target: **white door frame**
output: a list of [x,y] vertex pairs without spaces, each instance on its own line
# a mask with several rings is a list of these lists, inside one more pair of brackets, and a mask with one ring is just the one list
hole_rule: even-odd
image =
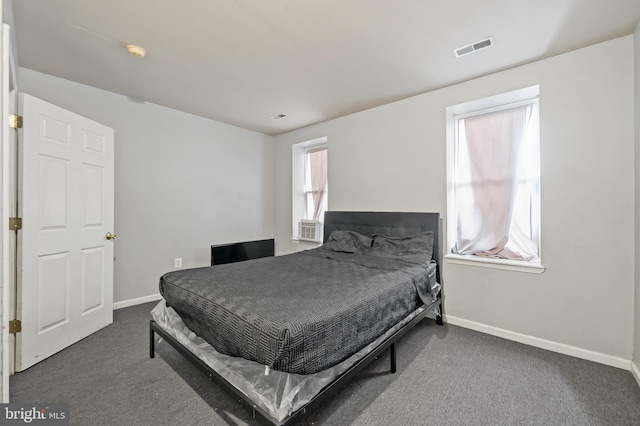
[[16,283],[14,271],[15,267],[10,261],[16,259],[16,253],[15,238],[11,238],[11,232],[8,228],[8,222],[16,207],[17,197],[17,188],[10,189],[10,184],[17,182],[10,176],[15,176],[17,164],[17,149],[11,149],[10,142],[15,140],[16,135],[11,135],[15,130],[9,129],[8,114],[14,112],[17,98],[13,98],[13,106],[9,94],[9,86],[13,86],[17,93],[17,68],[10,38],[10,26],[3,23],[1,34],[1,47],[0,56],[2,60],[0,95],[2,107],[0,108],[2,132],[2,144],[0,170],[2,189],[0,227],[0,235],[2,242],[2,258],[0,264],[0,288],[2,304],[0,312],[0,317],[2,321],[2,340],[0,348],[1,356],[1,381],[0,390],[1,402],[5,403],[9,402],[9,377],[13,369],[10,363],[13,359],[15,348],[11,343],[16,339],[10,339],[8,327],[9,321],[13,319],[15,314],[15,306],[13,302]]
[[[18,197],[18,129],[9,129],[8,123],[4,127],[9,133],[8,138],[5,140],[9,150],[8,163],[8,191],[9,205],[7,212],[9,217],[18,217],[18,207],[17,203]],[[18,94],[17,69],[15,51],[12,47],[11,28],[6,24],[4,30],[5,49],[8,49],[9,69],[4,87],[8,92],[8,103],[7,110],[8,114],[18,114]],[[9,251],[8,276],[9,276],[7,292],[9,296],[7,302],[9,306],[7,320],[12,320],[16,318],[16,300],[18,265],[18,234],[13,231],[8,231]],[[8,368],[9,375],[15,374],[15,335],[7,333],[7,337],[9,341],[8,352],[9,363]],[[7,377],[7,387],[9,386]]]

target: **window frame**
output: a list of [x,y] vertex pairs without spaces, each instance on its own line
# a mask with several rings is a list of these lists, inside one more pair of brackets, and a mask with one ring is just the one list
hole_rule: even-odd
[[[313,220],[310,214],[310,204],[313,204],[312,200],[313,198],[313,191],[311,187],[311,168],[309,163],[311,151],[325,150],[328,156],[328,146],[325,142],[325,144],[316,145],[305,148],[304,159],[304,181],[303,185],[304,195],[304,199],[303,220]],[[329,184],[327,175],[324,191],[325,194],[323,202],[326,211],[328,208],[328,188]],[[322,224],[324,220],[319,219]]]
[[540,172],[538,171],[536,186],[537,196],[535,202],[535,220],[537,220],[537,228],[534,233],[534,240],[538,247],[539,258],[530,261],[495,258],[472,255],[461,255],[453,252],[456,242],[457,217],[455,203],[455,164],[458,130],[458,120],[522,105],[536,103],[538,110],[538,119],[540,119],[539,92],[538,85],[463,103],[446,108],[446,143],[447,199],[447,235],[445,260],[451,263],[539,274],[547,269],[542,265],[543,255],[542,251],[540,191]]
[[[306,155],[308,150],[326,147],[328,156],[328,138],[326,136],[298,143],[292,145],[292,234],[291,241],[296,243],[317,244],[322,244],[304,240],[299,240],[298,229],[298,224],[306,215],[307,202],[306,201],[307,194],[305,186],[306,160]],[[328,198],[328,178],[327,176],[327,196]],[[329,208],[327,198],[327,209]]]

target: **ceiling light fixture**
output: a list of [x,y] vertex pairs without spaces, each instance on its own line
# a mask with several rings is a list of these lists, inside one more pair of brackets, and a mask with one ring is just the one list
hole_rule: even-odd
[[129,44],[126,46],[129,53],[133,56],[137,58],[144,58],[146,54],[146,50],[143,48],[139,46],[133,44]]
[[271,119],[277,120],[282,119],[288,116],[286,115],[288,114],[280,113],[279,114],[272,116]]
[[455,49],[454,48],[454,53],[457,58],[477,51],[494,45],[492,36],[487,38],[468,45]]

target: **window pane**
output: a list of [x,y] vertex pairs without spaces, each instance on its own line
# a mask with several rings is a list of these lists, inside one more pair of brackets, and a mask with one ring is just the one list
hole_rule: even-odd
[[306,219],[322,220],[327,203],[327,146],[307,150],[305,166]]
[[454,251],[460,254],[470,254],[524,260],[538,259],[537,237],[539,162],[537,103],[531,103],[461,118],[455,120],[454,173],[454,184],[453,191],[456,221],[456,240]]

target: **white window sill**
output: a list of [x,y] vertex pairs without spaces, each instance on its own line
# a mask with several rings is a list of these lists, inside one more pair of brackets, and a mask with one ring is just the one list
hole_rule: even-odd
[[322,245],[322,242],[315,241],[301,240],[296,237],[293,237],[289,240],[292,242],[298,244],[303,244],[314,245],[318,246]]
[[489,268],[537,274],[541,274],[547,269],[538,262],[532,262],[512,260],[491,258],[486,258],[477,256],[473,256],[452,254],[444,255],[446,262],[450,263]]

